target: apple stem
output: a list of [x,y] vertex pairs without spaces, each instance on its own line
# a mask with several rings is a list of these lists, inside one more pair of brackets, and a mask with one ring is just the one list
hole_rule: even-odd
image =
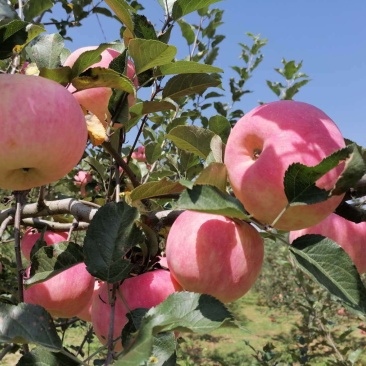
[[285,212],[285,211],[291,206],[287,205],[286,206],[275,219],[270,226],[274,227]]

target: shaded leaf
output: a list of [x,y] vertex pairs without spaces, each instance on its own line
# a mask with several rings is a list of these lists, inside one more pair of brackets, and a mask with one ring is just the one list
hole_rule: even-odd
[[143,15],[137,14],[133,14],[134,30],[134,31],[136,38],[158,40],[155,29],[151,22]]
[[30,273],[31,277],[24,281],[26,287],[46,280],[79,263],[84,261],[83,251],[81,246],[75,243],[69,242],[61,242],[56,244],[40,247],[35,253],[31,252],[31,258],[32,260]]
[[311,167],[298,163],[291,164],[285,173],[284,184],[285,193],[290,205],[309,204],[317,203],[326,200],[330,197],[331,192],[327,191],[316,186],[316,181],[329,171],[339,165],[339,163],[351,157],[355,164],[348,163],[350,174],[347,174],[346,170],[342,173],[342,177],[337,190],[337,194],[342,193],[349,183],[351,186],[361,178],[365,171],[365,167],[363,163],[360,164],[360,159],[358,151],[353,143],[335,152],[321,161],[318,165]]
[[62,342],[58,335],[51,317],[42,307],[36,305],[21,303],[15,306],[10,304],[0,303],[0,342],[7,343],[33,343],[42,346],[51,350],[57,351],[62,348]]
[[87,269],[92,275],[102,280],[110,283],[114,283],[127,278],[132,268],[131,262],[124,257],[134,246],[143,241],[143,237],[135,222],[139,216],[138,210],[123,201],[118,203],[109,203],[101,207],[96,213],[87,230],[83,248],[84,252]]
[[74,357],[68,357],[68,355],[64,353],[57,352],[51,352],[43,348],[37,347],[29,352],[22,356],[20,360],[18,361],[17,366],[76,366],[82,364],[76,361]]
[[0,42],[1,46],[0,53],[0,59],[4,59],[9,57],[13,54],[14,50],[13,50],[15,46],[24,44],[26,42],[28,35],[26,29],[26,27],[29,23],[16,19],[9,22],[4,25],[0,26]]

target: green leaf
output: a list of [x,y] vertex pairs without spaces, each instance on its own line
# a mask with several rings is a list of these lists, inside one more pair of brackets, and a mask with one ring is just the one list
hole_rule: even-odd
[[180,26],[183,37],[186,39],[188,45],[192,45],[194,43],[196,35],[195,34],[195,29],[193,26],[182,19],[181,18],[178,22],[179,26]]
[[145,145],[145,151],[146,159],[147,163],[152,164],[161,157],[162,153],[162,148],[160,143],[156,142],[151,142]]
[[30,0],[25,3],[23,10],[24,14],[24,19],[31,22],[33,19],[42,14],[53,7],[55,3],[51,0]]
[[53,80],[59,83],[64,86],[65,86],[70,83],[71,79],[71,68],[69,67],[61,67],[57,68],[44,68],[40,69],[40,76]]
[[33,343],[58,352],[62,347],[62,342],[58,335],[51,317],[42,307],[30,304],[22,303],[15,305],[0,303],[0,342],[5,343],[20,343],[24,344],[29,343]]
[[70,358],[67,354],[58,352],[52,352],[40,347],[34,349],[22,356],[20,360],[18,361],[17,366],[76,366],[81,364],[81,361],[77,362],[74,356],[73,358],[70,354]]
[[188,189],[182,193],[178,201],[177,206],[178,209],[190,210],[222,215],[227,217],[248,220],[249,218],[242,205],[237,199],[222,191],[215,187],[207,185],[194,185],[192,189]]
[[224,71],[220,68],[196,62],[190,61],[182,61],[178,61],[164,65],[160,66],[154,74],[155,78],[163,75],[184,74],[213,73],[223,72]]
[[222,192],[226,193],[227,179],[227,170],[225,164],[221,163],[214,162],[205,168],[200,174],[194,183],[200,185],[206,185],[213,186],[217,188]]
[[366,289],[362,282],[354,264],[343,248],[333,241],[320,235],[308,234],[297,238],[290,247],[290,251],[300,268],[317,282],[324,287],[333,295],[345,302],[349,306],[359,311],[366,312]]
[[134,24],[132,19],[131,12],[134,12],[134,9],[124,0],[105,0],[105,2],[112,10],[116,15],[119,20],[132,32],[133,32],[134,28]]
[[82,160],[93,168],[93,170],[97,172],[100,177],[103,181],[108,178],[108,175],[105,168],[97,159],[90,156],[86,157],[86,158]]
[[177,52],[177,50],[175,46],[168,45],[162,42],[155,40],[149,40],[141,39],[135,38],[137,39],[131,39],[129,43],[129,52],[135,64],[136,74],[139,74],[145,71],[154,67],[163,65],[171,62],[175,56]]
[[33,254],[32,250],[31,256],[32,260],[30,273],[31,277],[24,282],[26,286],[30,286],[48,279],[73,266],[84,261],[83,251],[80,245],[70,242],[62,242],[47,246],[43,246]]
[[356,144],[354,143],[348,145],[346,149],[348,150],[350,154],[348,159],[346,161],[345,168],[331,193],[336,195],[344,193],[350,188],[354,186],[362,177],[366,172],[366,163],[362,155],[362,148]]
[[134,86],[134,85],[128,77],[120,74],[113,70],[100,67],[95,67],[89,69],[78,77],[72,79],[72,84],[78,91],[92,88],[101,87],[106,87],[124,91],[135,96],[136,92]]
[[205,91],[210,87],[217,87],[221,85],[221,81],[215,76],[204,73],[186,73],[188,74],[183,74],[172,77],[166,84],[163,91],[163,98],[179,99],[179,98],[193,94],[201,94]]
[[134,29],[135,37],[137,38],[158,40],[155,29],[151,22],[143,15],[137,14],[133,14]]
[[148,361],[153,349],[153,336],[163,332],[177,331],[182,332],[208,333],[219,328],[231,327],[236,327],[233,317],[231,314],[221,302],[211,296],[187,292],[178,292],[171,295],[162,303],[155,307],[150,309],[143,318],[139,329],[134,338],[130,340],[130,345],[122,354],[116,364],[118,366],[135,366]]
[[111,46],[110,44],[105,43],[100,45],[96,49],[92,50],[84,51],[86,52],[81,53],[75,62],[72,67],[72,78],[76,77],[82,73],[87,69],[93,65],[101,61],[102,56],[101,55],[102,52]]
[[231,131],[231,125],[227,118],[224,118],[226,117],[220,115],[216,115],[211,117],[208,122],[208,126],[211,131],[220,136],[223,142],[226,143],[229,135]]
[[171,130],[165,137],[170,140],[179,148],[186,151],[191,152],[205,159],[211,151],[210,142],[214,135],[212,131],[196,126],[177,126]]
[[[318,165],[311,167],[298,163],[291,164],[285,173],[284,184],[285,193],[289,203],[291,206],[296,205],[313,204],[327,200],[330,196],[331,192],[324,189],[321,189],[316,186],[316,181],[329,171],[339,165],[339,163],[351,157],[359,161],[357,154],[357,147],[356,149],[353,143],[335,152],[321,161]],[[356,182],[361,178],[364,173],[364,165],[359,172],[360,164],[356,163],[357,164],[348,164],[351,165],[350,170],[352,177],[344,171],[344,175],[339,185],[338,192],[343,191],[350,182]],[[358,174],[357,175],[353,169],[356,165]]]
[[101,207],[96,213],[88,228],[84,242],[84,252],[87,269],[92,275],[102,280],[110,283],[114,283],[127,278],[132,268],[131,262],[123,257],[135,246],[144,240],[142,233],[138,228],[135,222],[139,216],[138,210],[123,201],[118,203],[109,203]]
[[180,193],[186,188],[178,182],[171,181],[166,178],[164,178],[159,181],[148,182],[141,185],[133,190],[132,191],[130,196],[132,201],[140,200],[148,198],[152,198],[157,196],[161,196]]
[[186,15],[202,8],[207,7],[210,5],[220,1],[221,0],[177,0],[174,4],[172,10],[172,17],[175,21],[176,20]]
[[56,68],[60,66],[60,56],[64,48],[64,41],[61,35],[57,33],[58,34],[49,34],[40,36],[35,44],[30,46],[29,51],[27,48],[27,52],[32,62],[36,63],[39,69],[44,68]]
[[171,102],[163,100],[161,101],[146,101],[138,103],[137,103],[129,109],[131,116],[141,116],[147,114],[152,113],[169,110],[175,110],[177,109],[176,105]]
[[9,22],[4,25],[0,26],[0,42],[1,46],[0,51],[0,59],[5,59],[11,56],[14,51],[14,47],[24,44],[26,42],[28,34],[26,30],[26,27],[29,23],[16,19]]

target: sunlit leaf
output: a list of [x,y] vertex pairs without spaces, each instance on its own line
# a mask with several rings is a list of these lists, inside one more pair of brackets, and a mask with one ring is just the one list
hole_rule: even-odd
[[299,267],[316,281],[324,287],[333,295],[345,302],[349,306],[366,314],[366,289],[363,284],[354,264],[346,252],[336,243],[331,240],[320,235],[311,234],[307,234],[296,239],[289,248]]

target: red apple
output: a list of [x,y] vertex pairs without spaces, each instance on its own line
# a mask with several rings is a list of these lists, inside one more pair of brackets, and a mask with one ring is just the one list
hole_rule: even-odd
[[243,296],[252,286],[256,280],[262,267],[264,252],[263,240],[257,230],[246,222],[235,221],[219,215],[189,211],[185,211],[176,219],[169,232],[166,245],[166,254],[168,266],[172,275],[184,290],[212,295],[223,302],[231,302]]
[[76,314],[77,317],[85,321],[90,322],[91,322],[91,316],[92,304],[94,300],[94,297],[97,296],[98,291],[101,286],[103,283],[102,281],[96,280],[94,286],[93,294],[92,295],[89,299],[88,303],[81,309],[81,311]]
[[[157,305],[165,300],[168,296],[176,291],[169,272],[162,269],[144,273],[138,276],[127,279],[118,287],[115,305],[115,310],[114,331],[113,335],[114,339],[120,337],[123,327],[127,324],[128,320],[126,316],[128,312],[137,308],[150,308]],[[111,286],[107,283],[103,283],[94,297],[91,314],[93,327],[96,335],[102,344],[106,344],[108,339],[108,333],[109,329],[111,308],[109,304],[108,294],[111,290]],[[120,340],[116,342],[114,350],[118,352],[122,350],[122,345]]]
[[80,186],[80,192],[82,197],[84,197],[86,196],[86,192],[85,187],[88,183],[92,182],[93,178],[92,174],[91,174],[88,172],[80,170],[74,177],[74,184],[78,186]]
[[137,151],[134,151],[131,156],[134,159],[140,162],[146,162],[145,147],[143,146],[139,146],[137,149]]
[[[282,100],[275,102],[261,105],[248,113],[236,123],[228,139],[225,154],[225,162],[232,188],[237,198],[241,201],[248,212],[261,223],[271,225],[278,216],[288,204],[284,191],[283,179],[286,171],[291,164],[297,162],[310,166],[316,165],[324,158],[339,149],[345,147],[345,143],[341,133],[335,124],[324,112],[309,104],[301,102]],[[284,230],[295,230],[314,225],[330,214],[342,200],[343,196],[339,195],[318,204],[293,206],[287,209],[273,227]],[[344,168],[343,163],[316,181],[318,187],[329,190],[333,187]]]
[[[37,229],[32,228],[28,228],[24,234],[21,241],[21,249],[24,256],[27,260],[30,260],[30,254],[33,247],[37,240],[41,238],[41,233],[36,230]],[[43,240],[49,245],[50,245],[64,241],[68,240],[68,232],[55,232],[48,230],[44,233]]]
[[357,224],[346,219],[336,214],[332,213],[326,218],[315,226],[296,231],[291,231],[289,237],[291,243],[297,238],[306,234],[318,234],[329,238],[339,244],[350,257],[357,268],[359,273],[366,273],[366,222],[362,222]]
[[[105,87],[92,88],[76,92],[76,90],[71,84],[68,89],[74,96],[82,107],[96,115],[99,120],[103,122],[104,120],[110,121],[111,116],[108,110],[108,106],[109,100],[112,94],[112,89]],[[107,68],[113,59],[120,55],[120,52],[110,48],[108,48],[101,53],[102,60],[94,64],[90,67],[100,67]],[[96,49],[98,46],[89,46],[80,48],[70,54],[63,65],[72,67],[79,56],[84,52]],[[133,63],[129,59],[127,66],[127,77],[131,79],[136,87],[138,86],[138,81],[136,76],[135,78],[135,68]],[[135,104],[136,100],[133,95],[128,95],[128,101],[130,107]]]
[[85,148],[87,139],[87,132],[85,118],[79,105],[66,89],[56,82],[37,76],[0,74],[0,90],[2,90],[0,101],[0,122],[1,126],[0,143],[0,156],[4,157],[0,161],[0,187],[4,189],[17,190],[25,190],[50,183],[59,179],[71,171],[81,158]]
[[86,306],[93,293],[95,280],[86,269],[85,263],[80,263],[72,267],[45,281],[31,286],[24,290],[24,302],[41,306],[45,308],[52,316],[57,317],[67,318],[75,316]]

